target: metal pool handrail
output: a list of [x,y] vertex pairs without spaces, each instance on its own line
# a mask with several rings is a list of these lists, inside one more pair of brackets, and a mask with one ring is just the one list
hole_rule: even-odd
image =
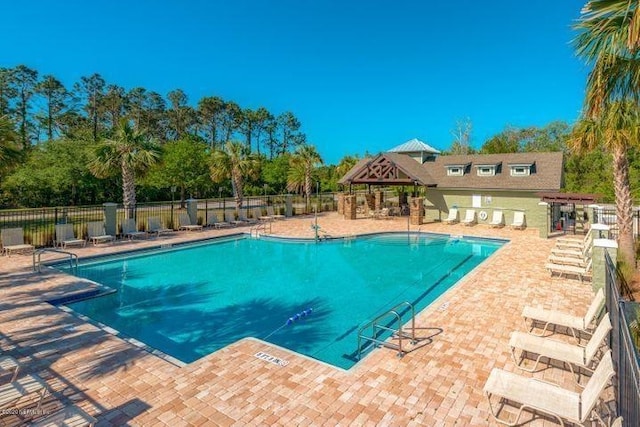
[[[390,348],[394,349],[398,351],[398,356],[401,357],[405,354],[403,347],[403,339],[410,339],[412,344],[416,342],[415,333],[415,311],[414,306],[410,303],[405,301],[395,306],[386,312],[378,316],[361,327],[358,333],[358,359],[361,359],[362,345],[363,342],[370,342]],[[398,309],[404,306],[409,308],[411,312],[411,321],[410,334],[405,334],[402,327],[402,316],[398,313]],[[377,338],[377,332],[380,330],[392,332],[398,339],[398,343],[389,342],[385,340],[384,341]],[[394,318],[394,323],[397,323],[397,328],[395,329],[388,326],[379,324],[379,321],[390,315]],[[364,335],[365,330],[371,326],[371,336]]]
[[50,248],[43,248],[45,249],[40,249],[33,252],[33,270],[41,273],[41,255],[48,252],[64,254],[69,256],[69,264],[71,269],[77,271],[78,265],[78,258],[77,254],[70,252],[62,250]]

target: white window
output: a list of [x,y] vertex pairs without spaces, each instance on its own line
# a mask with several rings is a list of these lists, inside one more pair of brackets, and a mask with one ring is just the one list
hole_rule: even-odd
[[447,175],[450,176],[462,176],[463,174],[463,168],[461,167],[456,167],[448,167],[447,171]]
[[528,176],[530,173],[530,167],[528,166],[512,166],[511,169],[511,175],[514,176]]
[[472,195],[472,207],[475,208],[480,208],[481,206],[481,202],[482,200],[481,195],[474,195],[476,194]]
[[479,166],[477,170],[477,174],[480,176],[494,176],[495,174],[495,167],[489,166]]

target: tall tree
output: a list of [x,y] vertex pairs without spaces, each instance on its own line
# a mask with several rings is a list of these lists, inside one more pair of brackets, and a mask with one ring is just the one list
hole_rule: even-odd
[[135,212],[136,198],[135,180],[136,174],[144,173],[151,166],[158,161],[160,154],[159,146],[148,138],[145,133],[135,130],[128,119],[121,119],[112,139],[107,139],[97,147],[95,155],[89,166],[91,171],[96,177],[103,178],[120,174],[122,179],[123,202],[127,218],[132,218]]
[[100,110],[104,118],[106,127],[113,129],[117,127],[122,117],[124,117],[127,107],[127,100],[128,102],[127,94],[123,88],[117,85],[113,84],[107,86],[105,95],[103,97],[100,104]]
[[292,168],[291,175],[291,180],[292,188],[298,185],[300,170],[303,170],[304,180],[304,190],[307,208],[310,208],[310,198],[313,191],[313,175],[315,167],[323,163],[324,162],[314,146],[305,144],[298,147],[291,158],[291,164]]
[[463,155],[472,154],[474,150],[471,146],[473,124],[469,118],[464,118],[466,119],[457,120],[454,130],[452,131],[453,141],[450,150],[449,149],[450,154],[458,154]]
[[196,122],[197,119],[195,110],[191,107],[187,105],[188,101],[187,95],[179,88],[168,93],[167,97],[170,103],[170,107],[167,113],[169,133],[169,137],[176,140],[186,137],[190,130]]
[[301,124],[297,118],[290,112],[285,112],[277,117],[277,121],[281,136],[280,147],[279,153],[282,154],[286,152],[291,148],[305,143],[304,135],[298,132],[301,126]]
[[0,116],[10,116],[12,112],[11,103],[15,98],[17,94],[14,84],[13,69],[8,68],[0,67]]
[[84,109],[91,124],[92,128],[92,137],[94,142],[98,141],[100,134],[100,107],[104,94],[106,84],[101,75],[95,73],[92,75],[87,77],[85,76],[81,77],[80,81],[74,85],[74,90],[80,99],[85,100]]
[[17,143],[18,137],[11,122],[7,116],[0,116],[0,174],[9,167],[17,163],[20,157],[21,152]]
[[31,105],[31,101],[36,89],[38,82],[38,72],[23,65],[18,65],[13,72],[13,82],[15,86],[17,94],[16,111],[19,124],[19,133],[20,141],[25,149],[31,147],[31,141],[30,132],[33,125],[29,119],[30,117],[29,112]]
[[241,209],[244,196],[244,183],[246,179],[256,177],[259,173],[259,162],[257,157],[253,156],[243,143],[235,141],[228,141],[222,150],[216,150],[211,154],[210,171],[211,177],[214,182],[221,182],[227,179],[231,180],[232,189],[236,204],[236,211]]
[[45,75],[38,84],[36,89],[39,95],[44,99],[45,103],[44,113],[38,116],[38,120],[43,128],[45,129],[48,140],[52,140],[54,136],[60,129],[60,118],[67,111],[69,100],[69,93],[61,82],[52,75]]
[[224,109],[224,102],[221,98],[213,96],[214,97],[204,97],[199,100],[197,110],[200,121],[204,128],[204,137],[211,149],[216,149],[217,141],[219,131],[219,127]]
[[220,116],[219,126],[221,137],[223,141],[229,141],[240,126],[243,118],[242,115],[242,110],[239,105],[232,101],[224,102],[223,110]]

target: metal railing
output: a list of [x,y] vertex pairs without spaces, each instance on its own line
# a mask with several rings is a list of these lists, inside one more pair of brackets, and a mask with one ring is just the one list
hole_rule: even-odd
[[[363,345],[378,345],[397,350],[400,357],[406,353],[403,344],[403,340],[409,339],[412,343],[416,343],[415,332],[415,310],[413,305],[408,302],[402,302],[369,322],[360,328],[358,335],[358,346],[357,351],[358,359],[360,359],[363,349]],[[405,311],[410,309],[411,319],[410,334],[404,333],[402,315],[399,309],[404,307]],[[397,343],[384,339],[390,334],[393,338],[397,339]],[[371,327],[370,336],[364,333]],[[384,324],[381,322],[386,319],[388,321]]]
[[[632,329],[636,337],[640,337],[640,329],[638,329],[638,316],[637,311],[640,307],[637,303],[628,302],[622,299],[616,269],[609,255],[605,251],[605,282],[606,304],[612,325],[612,330],[610,334],[610,345],[617,374],[614,381],[616,400],[618,407],[618,415],[623,417],[625,425],[633,426],[640,425],[640,371],[637,341],[632,338]],[[627,319],[632,316],[637,318],[631,322]],[[636,325],[632,328],[629,327],[634,321]]]
[[69,267],[74,273],[77,272],[78,266],[78,255],[74,253],[58,249],[48,248],[40,249],[33,252],[33,271],[41,272],[41,256],[45,253],[51,253],[64,255],[68,258],[69,262]]

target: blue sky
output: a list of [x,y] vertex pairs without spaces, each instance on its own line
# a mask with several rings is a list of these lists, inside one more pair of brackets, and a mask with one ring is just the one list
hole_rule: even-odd
[[543,126],[554,120],[576,121],[581,108],[587,68],[574,54],[570,43],[575,33],[570,29],[585,0],[490,1],[462,0],[456,2],[360,0],[233,0],[43,1],[2,1],[3,27],[0,42],[0,66],[9,67],[24,63],[44,74],[53,74],[69,87],[82,76],[98,72],[108,81],[130,89],[139,85],[162,94],[181,87],[194,104],[203,96],[220,96],[248,108],[264,107],[276,114],[291,110],[301,121],[309,142],[315,145],[327,163],[335,163],[346,154],[378,153],[417,136],[440,150],[450,146],[456,121],[468,117],[473,123],[473,142],[476,147],[507,126]]

